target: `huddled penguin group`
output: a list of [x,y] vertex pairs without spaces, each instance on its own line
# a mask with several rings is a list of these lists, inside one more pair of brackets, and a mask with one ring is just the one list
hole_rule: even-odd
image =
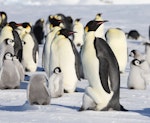
[[[127,34],[121,28],[110,28],[105,32],[104,24],[109,21],[102,19],[102,13],[96,14],[95,18],[91,20],[84,26],[80,18],[73,19],[71,16],[66,16],[60,13],[53,15],[49,15],[46,22],[41,18],[36,21],[34,25],[33,25],[28,22],[17,23],[13,21],[7,23],[7,14],[4,12],[0,12],[0,89],[15,89],[20,88],[20,82],[24,81],[26,72],[32,72],[31,76],[29,80],[27,91],[27,99],[31,105],[49,105],[52,98],[58,98],[64,95],[64,93],[72,93],[77,91],[77,83],[83,79],[87,80],[89,84],[85,89],[82,99],[82,105],[79,111],[87,110],[106,111],[114,110],[119,111],[128,111],[120,103],[120,74],[125,74],[128,60],[128,52],[127,39],[131,37],[137,40],[141,36],[134,30]],[[135,49],[130,52],[130,56],[133,58],[130,64],[130,69],[127,84],[128,89],[146,89],[146,85],[148,85],[150,81],[148,77],[150,73],[150,43],[144,43],[145,47],[145,53],[143,54],[136,50]],[[37,70],[39,58],[39,44],[43,45],[42,58],[42,65],[44,72],[40,73]]]

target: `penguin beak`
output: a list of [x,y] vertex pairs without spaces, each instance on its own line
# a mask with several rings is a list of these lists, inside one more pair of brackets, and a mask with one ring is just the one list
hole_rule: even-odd
[[108,22],[108,20],[103,20],[105,21],[97,21],[98,23],[96,24],[100,25],[106,22]]
[[69,35],[71,35],[75,33],[76,33],[78,32],[71,31],[70,30]]
[[20,24],[16,24],[17,27],[22,26],[21,22]]

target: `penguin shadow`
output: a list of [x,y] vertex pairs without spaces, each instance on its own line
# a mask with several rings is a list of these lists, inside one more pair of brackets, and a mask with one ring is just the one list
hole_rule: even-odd
[[13,111],[20,112],[30,110],[35,110],[39,109],[35,106],[31,106],[28,102],[27,100],[23,105],[15,106],[4,106],[0,105],[0,110],[7,111]]
[[75,91],[76,92],[85,92],[85,89],[78,87],[77,87]]
[[79,111],[80,107],[74,106],[69,106],[58,104],[50,104],[53,106],[57,106],[67,108],[74,110]]
[[28,86],[28,82],[24,81],[23,80],[20,84],[20,89],[27,89]]
[[44,71],[43,72],[45,71],[43,67],[37,67],[36,71],[42,71],[40,72]]
[[128,111],[138,113],[144,116],[150,117],[150,108],[145,108],[142,110],[130,110]]

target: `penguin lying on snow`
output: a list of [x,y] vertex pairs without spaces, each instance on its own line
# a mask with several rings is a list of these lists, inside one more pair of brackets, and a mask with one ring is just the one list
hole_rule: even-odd
[[49,105],[51,100],[50,92],[49,91],[47,85],[47,81],[48,81],[45,75],[43,74],[35,74],[31,76],[27,90],[27,97],[30,104],[32,105],[36,104],[34,105]]
[[80,111],[85,110],[91,109],[92,110],[100,110],[104,111],[113,110],[122,111],[126,111],[120,103],[119,101],[120,91],[120,76],[118,63],[115,56],[113,52],[109,46],[106,42],[106,41],[101,38],[96,38],[95,36],[95,32],[98,27],[103,23],[106,21],[89,21],[85,27],[85,42],[81,51],[81,57],[83,65],[84,74],[85,74],[87,79],[89,82],[89,86],[85,89],[85,93],[83,97],[82,108],[81,106]]
[[49,81],[49,86],[51,97],[55,98],[58,97],[62,96],[64,92],[63,83],[62,79],[63,75],[62,77],[62,72],[60,68],[58,67],[57,66],[54,70],[52,75],[50,76]]
[[13,54],[9,52],[7,52],[4,56],[4,58],[1,70],[0,71],[0,89],[15,89],[20,87],[20,77],[19,72],[13,61]]

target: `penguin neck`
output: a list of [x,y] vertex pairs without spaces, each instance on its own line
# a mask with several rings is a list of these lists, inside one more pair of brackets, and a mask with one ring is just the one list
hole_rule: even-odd
[[89,31],[91,32],[87,32],[85,36],[85,44],[89,44],[94,43],[95,35],[95,31]]

